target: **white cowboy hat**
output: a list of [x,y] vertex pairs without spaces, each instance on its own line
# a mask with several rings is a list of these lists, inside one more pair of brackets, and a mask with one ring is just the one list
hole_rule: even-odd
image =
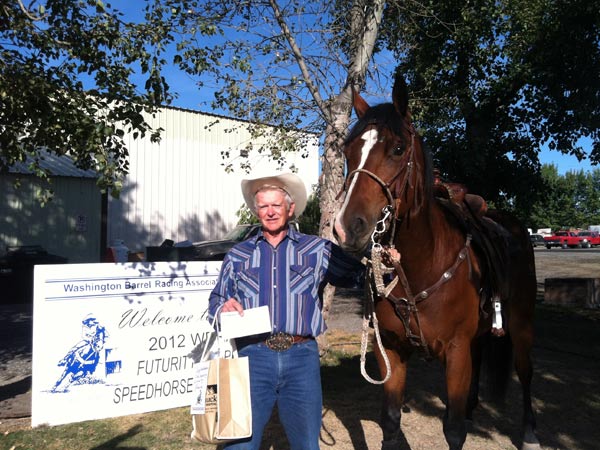
[[295,210],[292,219],[299,217],[305,209],[307,202],[307,191],[304,183],[297,174],[289,173],[279,174],[252,179],[242,180],[241,187],[245,202],[249,209],[255,214],[255,195],[263,186],[274,186],[282,189],[288,193],[295,204]]

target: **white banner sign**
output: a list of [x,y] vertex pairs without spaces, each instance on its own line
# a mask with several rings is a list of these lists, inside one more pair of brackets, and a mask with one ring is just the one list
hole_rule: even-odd
[[216,281],[221,262],[171,262],[102,264],[37,265],[34,274],[33,379],[32,386],[32,426],[43,424],[52,425],[152,411],[190,405],[193,401],[193,362],[187,355],[212,329],[207,321],[208,297]]

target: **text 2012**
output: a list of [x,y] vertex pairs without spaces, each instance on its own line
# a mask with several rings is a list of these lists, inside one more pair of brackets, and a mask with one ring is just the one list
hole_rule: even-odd
[[170,349],[185,348],[185,344],[186,338],[182,333],[178,335],[172,336],[149,337],[149,351],[153,351]]

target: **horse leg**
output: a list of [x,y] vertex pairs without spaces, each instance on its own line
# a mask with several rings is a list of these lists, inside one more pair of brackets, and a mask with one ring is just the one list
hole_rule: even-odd
[[471,381],[467,403],[466,416],[466,420],[472,420],[473,411],[479,403],[479,393],[480,375],[482,359],[482,349],[481,336],[473,341],[473,343],[471,347],[472,371]]
[[513,344],[515,367],[522,389],[523,415],[522,421],[523,433],[523,437],[522,450],[535,450],[541,448],[539,442],[535,433],[536,425],[535,415],[532,407],[531,392],[531,384],[533,373],[533,368],[531,358],[531,353],[533,342],[533,320],[531,315],[523,314],[523,311],[511,311],[511,315],[509,323],[510,333]]
[[[409,353],[401,352],[401,354],[393,350],[386,349],[385,353],[390,362],[391,372],[391,376],[387,382],[383,385],[384,392],[380,420],[380,424],[383,434],[381,450],[397,450],[403,448],[409,448],[408,444],[400,426],[406,381],[406,372]],[[384,376],[386,372],[386,366],[380,350],[377,347],[375,353],[381,375]]]
[[460,341],[456,341],[451,344],[446,356],[446,367],[447,403],[443,424],[443,431],[450,450],[461,450],[466,439],[466,417],[467,401],[470,390],[472,374],[472,364],[469,343],[465,340]]

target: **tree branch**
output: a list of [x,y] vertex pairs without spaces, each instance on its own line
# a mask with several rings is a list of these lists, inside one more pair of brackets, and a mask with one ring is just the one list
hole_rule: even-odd
[[40,21],[46,19],[48,16],[48,14],[43,14],[39,16],[36,16],[32,14],[22,2],[22,0],[17,0],[17,2],[21,10],[30,20],[35,21]]
[[329,121],[330,115],[325,103],[322,98],[318,89],[314,84],[301,50],[297,43],[282,14],[276,0],[269,0],[269,3],[275,15],[277,21],[290,47],[302,73],[305,83],[320,111]]
[[[351,28],[357,32],[352,35],[363,35],[362,39],[356,41],[359,44],[354,53],[348,73],[349,78],[347,84],[352,84],[355,89],[361,89],[364,82],[364,78],[369,64],[371,60],[383,14],[385,4],[385,0],[376,0],[371,3],[372,13],[368,16],[362,11],[357,11],[356,8],[361,8],[361,4],[357,2],[355,5],[351,14],[352,20]],[[362,18],[366,18],[363,23]],[[364,8],[369,6],[362,6]]]

